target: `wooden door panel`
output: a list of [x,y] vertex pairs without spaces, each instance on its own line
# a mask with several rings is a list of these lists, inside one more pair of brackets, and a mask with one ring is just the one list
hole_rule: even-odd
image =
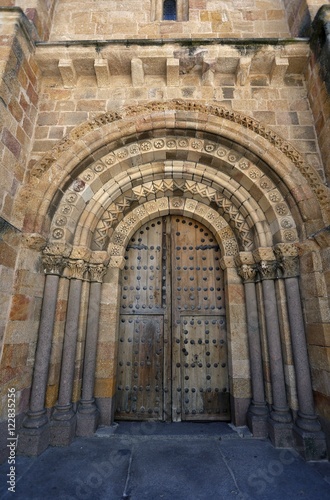
[[227,354],[225,318],[217,316],[202,316],[190,315],[182,317],[180,346],[181,364],[182,420],[227,420],[229,414],[228,397]]
[[163,367],[164,361],[163,338],[163,316],[147,315],[122,315],[120,323],[119,352],[117,380],[116,412],[118,418],[124,418],[129,420],[162,419],[163,405]]
[[204,225],[181,216],[172,217],[172,291],[173,331],[172,346],[173,420],[229,420],[228,379],[225,316],[224,287],[223,272],[220,265],[220,249],[214,237]]
[[122,274],[121,315],[120,317],[118,359],[116,405],[116,418],[130,420],[163,419],[164,347],[164,306],[162,257],[163,253],[163,220],[159,218],[151,222],[143,225],[132,237],[127,247],[125,255],[125,264]]
[[122,289],[117,380],[116,418],[129,420],[162,419],[175,421],[188,420],[229,420],[228,372],[223,272],[220,265],[221,253],[215,239],[208,229],[200,223],[181,216],[167,216],[143,225],[130,240],[125,256],[126,263],[122,275]]

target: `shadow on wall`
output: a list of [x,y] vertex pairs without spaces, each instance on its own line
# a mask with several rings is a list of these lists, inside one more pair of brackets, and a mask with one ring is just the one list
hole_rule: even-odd
[[330,95],[330,5],[323,5],[319,10],[312,24],[311,39],[311,47],[321,68],[321,76],[325,83],[328,92]]

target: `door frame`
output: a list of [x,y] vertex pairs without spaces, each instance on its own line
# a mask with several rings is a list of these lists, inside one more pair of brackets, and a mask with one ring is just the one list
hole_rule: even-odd
[[[166,287],[167,301],[164,310],[164,370],[163,413],[163,421],[178,421],[178,419],[173,419],[172,414],[172,333],[172,322],[173,318],[172,307],[172,279],[171,266],[166,266]],[[165,228],[163,236],[167,253],[172,256],[172,243],[171,226],[168,222],[170,216],[180,216],[189,218],[204,225],[212,234],[218,244],[220,245],[219,239],[208,221],[201,217],[194,217],[193,214],[187,214],[177,210],[168,210],[160,216],[165,220]],[[234,398],[231,393],[230,367],[234,364],[229,361],[230,349],[228,344],[227,358],[228,368],[228,377],[229,391],[231,399],[231,414],[233,419],[235,409]],[[121,298],[121,271],[118,282],[118,296],[117,300],[118,320],[119,325]],[[146,221],[144,220],[130,231],[129,237],[126,242],[125,249],[130,239]],[[151,223],[154,219],[159,217],[159,213],[155,213],[153,217],[148,217],[147,222]],[[224,279],[225,287],[225,297],[227,292],[228,279]],[[228,323],[227,321],[227,342],[229,345]],[[224,272],[224,278],[226,273],[226,267],[222,265]],[[245,323],[244,315],[246,311],[243,311],[242,319]],[[117,340],[117,346],[118,342],[119,328],[118,327]],[[115,403],[113,406],[113,414],[115,410]],[[251,398],[246,398],[249,402]],[[226,302],[226,311],[227,309],[227,300]],[[118,369],[118,364],[115,368]]]

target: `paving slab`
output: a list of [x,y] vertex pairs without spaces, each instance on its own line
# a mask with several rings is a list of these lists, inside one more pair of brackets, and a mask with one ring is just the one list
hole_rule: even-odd
[[274,448],[269,441],[253,438],[246,428],[239,428],[223,423],[212,423],[202,424],[192,423],[170,424],[122,422],[110,428],[101,428],[92,438],[78,438],[68,447],[50,447],[41,456],[32,458],[16,456],[16,482],[15,493],[8,491],[7,478],[9,463],[4,463],[0,468],[1,480],[0,499],[49,500],[98,499],[103,500],[220,500],[237,499],[284,500],[288,499],[311,500],[330,500],[330,462],[307,463],[293,450]]

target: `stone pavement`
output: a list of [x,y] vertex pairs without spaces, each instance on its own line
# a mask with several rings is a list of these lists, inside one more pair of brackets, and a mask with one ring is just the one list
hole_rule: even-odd
[[330,499],[330,462],[306,463],[294,450],[274,449],[268,440],[254,439],[246,428],[239,428],[223,423],[182,423],[178,424],[121,422],[110,428],[99,429],[94,438],[78,438],[68,447],[48,448],[41,456],[34,458],[16,456],[16,493],[8,492],[6,483],[9,466],[6,462],[0,468],[1,478],[0,499],[49,500],[97,499],[118,500],[122,499],[139,500],[226,500],[230,499],[285,500],[325,500]]

